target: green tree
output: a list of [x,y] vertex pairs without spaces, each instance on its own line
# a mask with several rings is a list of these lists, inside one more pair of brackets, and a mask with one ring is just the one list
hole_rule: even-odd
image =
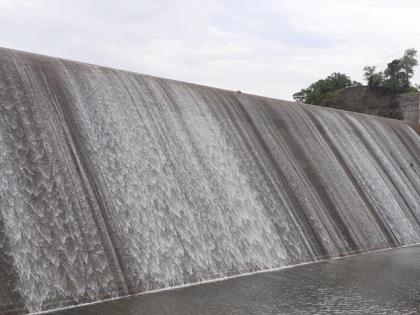
[[417,50],[413,48],[411,49],[407,49],[405,52],[404,56],[400,59],[400,64],[399,62],[402,74],[403,72],[403,78],[402,78],[406,86],[410,86],[410,82],[409,81],[414,75],[414,68],[418,65],[417,54]]
[[319,80],[312,84],[307,88],[300,91],[294,94],[293,97],[296,101],[305,103],[310,104],[316,104],[324,97],[328,94],[349,86],[360,85],[360,83],[351,80],[349,76],[341,73],[335,72],[328,76],[327,78]]
[[365,66],[363,70],[364,70],[364,77],[367,82],[369,87],[373,88],[381,86],[383,83],[384,78],[382,72],[377,72],[375,66]]
[[403,90],[403,78],[400,65],[400,59],[396,59],[389,63],[388,63],[387,67],[384,72],[384,75],[385,79],[383,83],[383,86],[392,92],[398,92]]
[[369,87],[373,88],[382,87],[392,93],[402,93],[411,91],[415,89],[412,85],[410,81],[414,74],[414,68],[418,65],[417,56],[417,49],[407,49],[402,58],[392,60],[387,66],[384,72],[377,72],[375,66],[368,66],[364,67],[364,77],[367,82]]

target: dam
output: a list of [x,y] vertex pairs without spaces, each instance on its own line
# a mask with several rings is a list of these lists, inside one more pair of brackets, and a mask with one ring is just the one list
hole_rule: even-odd
[[372,251],[420,243],[420,136],[412,125],[395,120],[295,103],[208,87],[119,70],[7,49],[0,49],[0,314],[36,312],[228,277]]

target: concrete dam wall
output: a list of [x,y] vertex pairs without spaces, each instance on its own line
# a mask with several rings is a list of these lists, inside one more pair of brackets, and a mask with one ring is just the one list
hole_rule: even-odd
[[5,49],[0,49],[0,311],[35,311],[186,284],[262,270],[420,242],[420,137],[411,126],[399,121],[260,97]]

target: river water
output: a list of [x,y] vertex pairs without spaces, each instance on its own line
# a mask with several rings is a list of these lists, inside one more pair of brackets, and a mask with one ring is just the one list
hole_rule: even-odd
[[420,246],[415,246],[366,254],[299,266],[283,270],[258,274],[164,292],[143,295],[90,305],[54,313],[54,315],[74,315],[78,314],[89,315],[141,315],[145,314],[168,315],[195,314],[209,315],[214,314],[253,314],[257,315],[278,314],[420,314]]

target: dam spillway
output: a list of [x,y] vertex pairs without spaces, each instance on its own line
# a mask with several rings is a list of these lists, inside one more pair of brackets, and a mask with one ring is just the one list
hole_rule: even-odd
[[420,137],[410,125],[394,120],[294,103],[229,91],[0,48],[0,311],[23,310],[31,312],[225,277],[240,274],[420,242]]

